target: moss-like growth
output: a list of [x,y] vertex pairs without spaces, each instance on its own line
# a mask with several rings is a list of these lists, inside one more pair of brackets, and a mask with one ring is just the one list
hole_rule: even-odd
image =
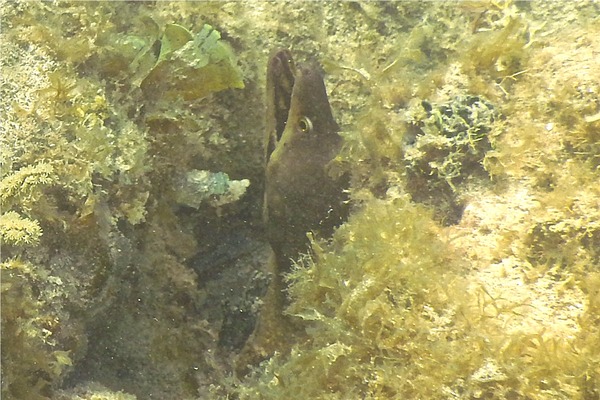
[[21,205],[26,204],[30,206],[39,199],[41,190],[46,187],[56,183],[57,179],[53,166],[48,163],[38,163],[38,164],[26,166],[15,172],[4,177],[0,183],[0,206],[5,210],[16,204]]
[[459,222],[462,208],[456,198],[458,186],[468,178],[474,176],[486,176],[482,163],[487,152],[492,149],[489,136],[495,129],[498,118],[498,113],[490,102],[480,96],[460,96],[446,104],[432,104],[426,101],[414,105],[407,111],[410,125],[409,132],[405,134],[404,159],[407,171],[407,188],[414,200],[435,206],[438,210],[438,215],[446,224]]
[[332,244],[313,244],[315,262],[310,260],[292,274],[290,292],[294,300],[288,311],[305,323],[306,337],[289,355],[276,357],[260,366],[254,375],[234,390],[242,398],[333,398],[414,398],[445,399],[460,393],[466,398],[508,399],[518,397],[538,399],[561,393],[570,398],[597,395],[598,358],[593,350],[597,344],[595,311],[599,292],[597,274],[586,277],[582,286],[588,294],[587,311],[582,315],[580,336],[567,338],[559,331],[533,330],[526,324],[530,313],[536,315],[531,304],[518,302],[516,297],[499,295],[465,280],[460,259],[449,244],[439,239],[439,228],[435,227],[428,212],[401,197],[386,201],[372,201],[337,232]]
[[[315,247],[315,261],[308,262],[308,269],[296,273],[291,291],[297,295],[289,311],[306,321],[307,341],[299,342],[291,354],[279,356],[266,363],[239,390],[247,398],[307,397],[330,398],[482,398],[497,399],[598,398],[597,336],[598,261],[597,160],[594,141],[597,135],[597,69],[591,68],[598,45],[596,27],[578,28],[571,38],[563,39],[562,31],[568,18],[585,19],[579,11],[561,19],[540,5],[510,2],[461,4],[460,9],[474,9],[468,31],[460,32],[447,20],[448,36],[432,27],[420,31],[438,44],[454,34],[466,39],[455,47],[451,62],[457,61],[442,76],[433,73],[424,78],[433,91],[417,97],[435,99],[424,106],[419,99],[408,109],[418,116],[407,136],[403,130],[410,118],[399,119],[411,82],[394,69],[404,67],[401,57],[384,68],[394,79],[370,75],[378,87],[374,95],[386,94],[372,103],[358,124],[358,135],[349,134],[348,159],[357,172],[369,171],[355,181],[354,197],[366,202],[363,209],[342,228],[331,246]],[[408,318],[398,310],[408,310],[419,301],[393,302],[404,291],[438,282],[436,275],[395,287],[399,277],[388,275],[386,253],[395,254],[389,262],[398,266],[418,252],[407,239],[405,252],[400,252],[390,228],[396,224],[411,232],[411,217],[385,207],[387,220],[375,218],[372,207],[382,207],[365,195],[364,187],[388,202],[398,189],[393,184],[407,188],[413,199],[440,208],[434,201],[445,195],[457,199],[468,208],[454,219],[455,226],[438,229],[467,257],[462,264],[456,252],[450,252],[446,278],[466,279],[461,291],[449,284],[446,293],[444,313],[432,305],[428,322],[441,318],[440,325],[429,329],[430,337],[414,334],[414,326],[422,326],[423,320]],[[452,127],[451,132],[471,132],[475,141],[465,140],[463,146],[439,148],[448,141],[442,121]],[[482,102],[470,112],[465,110],[467,92]],[[373,223],[382,228],[363,236],[359,234]],[[426,298],[434,302],[441,294],[428,290]],[[440,136],[434,140],[423,140],[432,130]],[[460,163],[448,156],[460,149]],[[461,274],[453,273],[459,264],[468,266]],[[413,171],[422,169],[418,185]],[[351,252],[365,249],[365,258]],[[373,276],[374,265],[380,267],[381,274]],[[413,333],[404,343],[404,332]],[[369,187],[371,178],[380,184]],[[338,242],[348,232],[347,241]],[[407,209],[396,200],[399,209]]]
[[[477,364],[480,356],[467,350],[472,346],[467,338],[457,336],[459,325],[454,302],[447,301],[451,297],[456,298],[460,265],[449,261],[451,251],[444,242],[436,238],[436,229],[429,214],[424,208],[411,204],[407,197],[399,197],[389,201],[373,201],[338,230],[333,243],[325,248],[318,244],[313,246],[318,263],[309,261],[306,268],[299,268],[292,274],[290,294],[294,301],[288,311],[305,322],[308,340],[293,350],[286,362],[276,357],[264,366],[264,372],[254,383],[239,390],[242,398],[286,398],[295,399],[318,398],[329,392],[329,398],[430,398],[452,379],[455,373],[468,374]],[[440,365],[454,365],[453,369],[433,368]],[[455,350],[464,347],[459,356]]]
[[[475,169],[482,168],[482,161],[487,151],[491,149],[490,141],[488,135],[492,130],[497,114],[493,105],[478,96],[456,97],[450,104],[433,105],[426,101],[421,102],[422,111],[415,108],[410,121],[416,129],[413,137],[408,137],[404,155],[410,175],[420,175],[433,178],[437,181],[444,181],[453,190]],[[440,184],[431,183],[430,188]]]
[[[196,287],[195,274],[182,263],[197,251],[197,244],[191,233],[206,218],[219,219],[214,208],[202,203],[194,219],[175,215],[170,208],[178,209],[174,194],[178,178],[197,168],[219,171],[239,157],[229,150],[239,142],[230,137],[221,116],[235,111],[220,99],[195,105],[183,100],[182,91],[189,90],[203,97],[232,86],[242,87],[241,73],[233,60],[233,53],[214,29],[200,25],[201,35],[182,44],[170,36],[158,66],[154,44],[159,38],[159,28],[145,4],[105,3],[47,3],[15,2],[1,4],[9,28],[3,30],[2,65],[2,97],[8,99],[0,108],[2,114],[0,206],[4,214],[0,217],[3,269],[2,316],[3,352],[3,398],[36,398],[53,395],[71,370],[85,374],[87,362],[94,362],[93,375],[112,385],[143,373],[112,375],[110,360],[118,359],[129,369],[151,368],[163,381],[141,380],[134,391],[147,394],[151,385],[161,386],[165,392],[194,393],[193,366],[203,363],[196,358],[211,342],[198,314],[193,319],[195,341],[188,338],[190,331],[183,328],[181,304],[201,310],[203,298]],[[155,67],[165,69],[158,85],[179,82],[175,100],[139,90],[140,81]],[[205,196],[216,205],[236,203],[248,184],[248,179],[230,180],[230,188],[218,199]],[[140,313],[127,308],[137,304],[136,299],[149,299],[153,311]],[[163,366],[172,358],[174,346],[190,357],[174,359],[174,373]],[[154,328],[156,315],[169,314],[161,329],[140,329],[145,323]],[[47,342],[38,331],[23,334],[40,320]],[[30,267],[27,274],[18,272],[14,259]],[[140,352],[138,339],[157,351]],[[138,323],[123,322],[130,313],[140,316]],[[178,81],[188,74],[196,79],[193,83]],[[159,233],[155,245],[148,245],[154,231]],[[118,348],[116,357],[106,353],[106,348]],[[140,357],[136,363],[129,365],[130,357]],[[177,63],[179,70],[168,70]],[[122,337],[133,338],[125,344]],[[249,171],[245,165],[237,171]]]
[[0,216],[0,239],[5,244],[11,244],[16,246],[37,244],[42,234],[42,230],[38,222],[20,217],[18,213],[11,211]]
[[67,322],[57,310],[61,305],[56,306],[51,303],[60,296],[60,280],[52,279],[46,284],[40,282],[40,270],[28,263],[14,259],[0,263],[0,272],[2,276],[1,292],[2,310],[2,394],[8,398],[44,399],[51,393],[51,389],[59,384],[72,363],[69,349],[61,348],[57,333],[60,325]]

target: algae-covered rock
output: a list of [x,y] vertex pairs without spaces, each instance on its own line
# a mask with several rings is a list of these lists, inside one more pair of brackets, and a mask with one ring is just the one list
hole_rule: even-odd
[[[0,265],[2,280],[0,288],[2,307],[2,395],[9,399],[43,399],[50,394],[53,387],[60,383],[72,365],[72,359],[81,343],[74,337],[68,337],[82,327],[75,321],[70,321],[67,314],[62,311],[63,282],[58,278],[45,275],[43,269],[17,259],[3,261]],[[59,331],[64,324],[63,332]]]
[[[453,189],[459,183],[465,179],[466,175],[474,173],[474,169],[483,169],[482,162],[487,151],[491,150],[490,141],[488,135],[492,130],[498,117],[495,107],[486,99],[476,96],[462,96],[456,98],[448,104],[432,104],[426,101],[421,102],[422,111],[415,110],[411,122],[415,128],[414,136],[406,135],[407,144],[405,148],[404,157],[410,174],[421,175],[425,177],[443,181]],[[430,183],[431,188],[437,184]]]
[[[333,398],[429,398],[452,376],[451,371],[433,366],[460,363],[461,375],[469,372],[481,357],[470,351],[472,338],[467,335],[458,336],[461,324],[455,309],[456,303],[447,300],[455,296],[460,283],[460,262],[453,261],[450,247],[436,236],[436,228],[427,209],[409,202],[408,196],[395,195],[385,201],[372,201],[338,230],[331,245],[315,244],[313,248],[316,262],[310,261],[292,273],[290,293],[293,303],[288,310],[289,314],[305,322],[307,339],[301,341],[286,359],[275,357],[262,366],[262,373],[252,378],[239,390],[242,399],[296,399],[319,398],[328,387]],[[460,354],[454,352],[461,347],[466,350]]]
[[[0,231],[2,242],[2,398],[12,399],[283,398],[380,399],[596,399],[600,396],[599,320],[600,311],[599,142],[599,89],[600,16],[596,2],[529,2],[508,0],[471,2],[215,2],[3,2],[0,90]],[[229,365],[262,303],[252,283],[267,259],[261,231],[265,65],[270,51],[287,47],[300,57],[325,65],[329,99],[345,140],[342,166],[352,174],[353,215],[329,243],[314,240],[311,255],[295,261],[303,266],[292,274],[290,316],[298,321],[298,335],[289,338],[292,351],[267,360],[248,377],[232,377]]]
[[427,101],[416,104],[409,110],[409,130],[404,136],[405,143],[403,155],[407,176],[407,188],[414,200],[435,206],[439,217],[446,223],[456,223],[460,218],[462,207],[456,197],[459,185],[469,177],[478,176],[487,176],[483,164],[484,157],[492,148],[489,136],[497,131],[499,114],[494,106],[482,96],[456,96],[452,101],[444,104],[433,104]]

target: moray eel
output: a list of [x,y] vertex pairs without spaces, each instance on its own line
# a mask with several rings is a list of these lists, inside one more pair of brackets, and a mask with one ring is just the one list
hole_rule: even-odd
[[279,50],[271,57],[267,71],[267,131],[265,143],[265,160],[266,166],[264,208],[264,219],[268,239],[276,258],[278,275],[289,272],[292,259],[296,259],[299,253],[307,252],[308,243],[307,232],[313,231],[320,237],[329,237],[344,218],[346,209],[344,196],[347,180],[345,176],[335,178],[330,175],[329,167],[342,146],[342,138],[338,135],[339,127],[333,117],[322,76],[317,66],[300,64],[295,66],[289,50]]
[[297,330],[291,318],[283,313],[288,302],[284,277],[300,254],[309,252],[309,232],[315,233],[317,237],[324,238],[330,237],[335,228],[343,222],[347,215],[347,205],[346,190],[348,182],[347,175],[331,176],[330,166],[340,150],[342,143],[338,126],[333,117],[325,86],[318,66],[307,64],[295,64],[289,50],[278,50],[271,56],[267,69],[267,99],[265,153],[265,183],[263,217],[268,241],[272,249],[272,255],[269,261],[272,277],[254,332],[248,340],[237,361],[238,373],[243,374],[249,364],[254,364],[277,351],[285,351]]

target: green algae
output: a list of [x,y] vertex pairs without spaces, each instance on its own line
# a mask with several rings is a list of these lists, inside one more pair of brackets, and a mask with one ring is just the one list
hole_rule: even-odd
[[57,177],[51,164],[47,163],[40,163],[33,165],[28,165],[9,175],[4,176],[0,184],[0,205],[4,210],[9,209],[14,205],[22,206],[26,204],[30,206],[39,200],[39,193],[42,187],[50,186],[56,183]]
[[484,98],[469,95],[456,97],[446,104],[431,104],[426,101],[410,106],[407,115],[409,126],[404,137],[403,157],[407,173],[407,189],[414,201],[423,202],[436,208],[437,217],[446,224],[455,223],[461,219],[462,207],[456,195],[459,191],[457,186],[463,184],[470,178],[487,175],[484,169],[483,161],[488,151],[492,150],[490,138],[499,131],[499,116],[494,106]]
[[159,93],[167,100],[177,96],[182,96],[186,100],[195,100],[206,96],[211,93],[230,88],[244,89],[244,85],[240,71],[235,64],[233,52],[225,43],[221,41],[219,32],[209,25],[204,25],[201,31],[194,36],[184,28],[175,24],[168,24],[162,37],[160,51],[156,64],[152,68],[142,80],[140,85],[143,91],[155,97]]

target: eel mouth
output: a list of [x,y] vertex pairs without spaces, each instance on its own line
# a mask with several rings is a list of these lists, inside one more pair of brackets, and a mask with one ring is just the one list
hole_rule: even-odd
[[266,156],[267,160],[275,148],[277,143],[281,138],[286,126],[291,105],[292,94],[296,79],[296,67],[290,51],[286,49],[282,49],[275,52],[270,58],[267,69],[267,92],[269,105],[267,103],[267,126],[272,126],[274,133],[267,144],[266,151]]

